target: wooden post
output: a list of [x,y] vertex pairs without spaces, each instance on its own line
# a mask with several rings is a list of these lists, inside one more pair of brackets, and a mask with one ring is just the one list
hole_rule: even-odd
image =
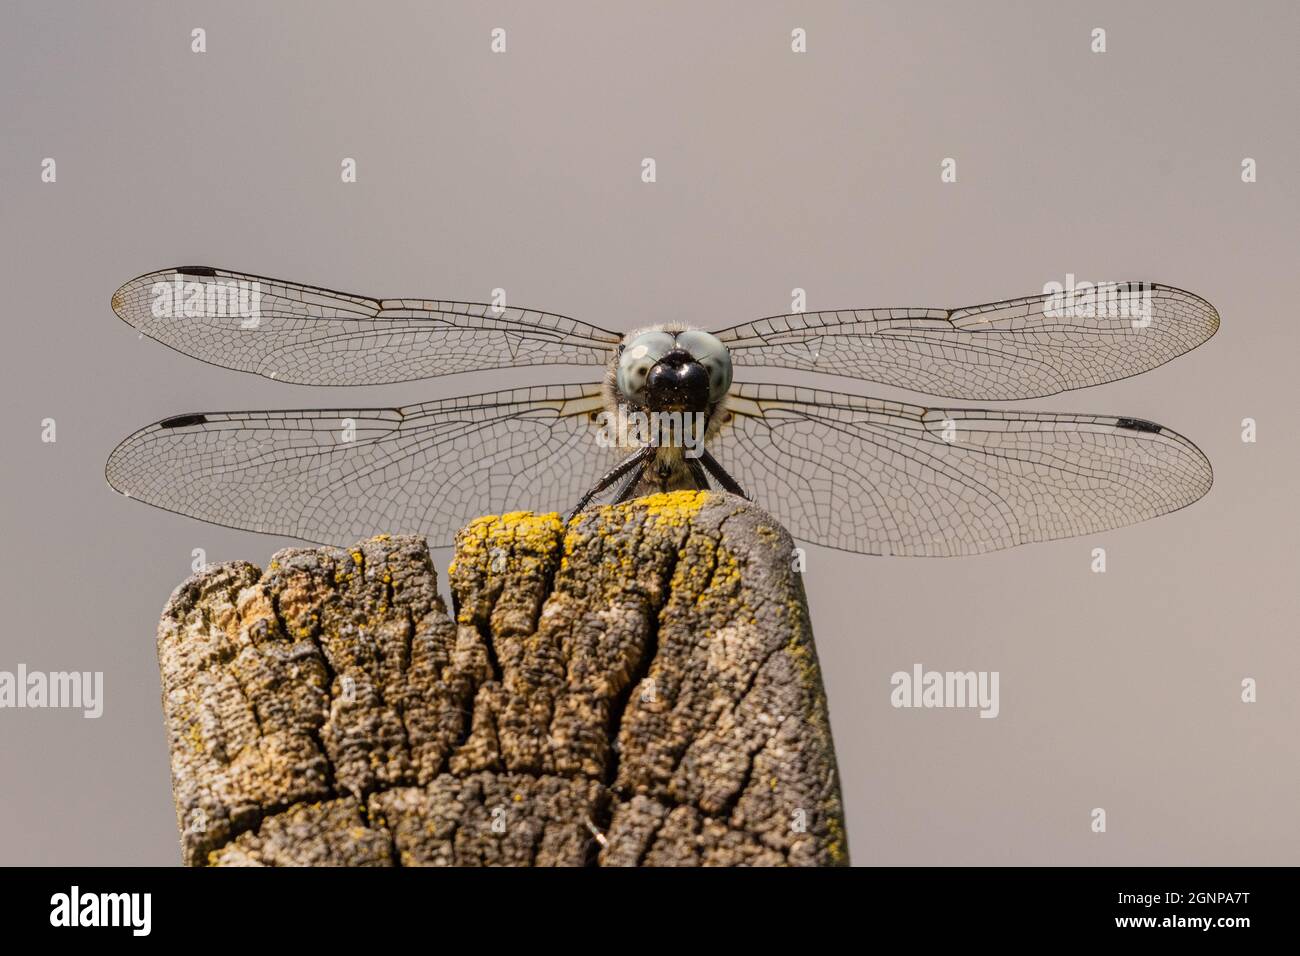
[[288,549],[275,554],[265,572],[244,561],[213,566],[176,588],[161,617],[158,648],[182,856],[189,865],[834,865],[848,862],[841,801],[825,698],[792,540],[771,516],[735,496],[680,492],[586,512],[565,531],[557,516],[520,513],[476,519],[459,534],[449,575],[456,611],[448,615],[423,539],[382,535],[349,548]]

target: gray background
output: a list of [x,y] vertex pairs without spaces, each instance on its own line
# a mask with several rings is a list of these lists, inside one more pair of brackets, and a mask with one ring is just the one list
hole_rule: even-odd
[[[1144,416],[1188,434],[1214,461],[1217,484],[1200,504],[1139,527],[964,560],[876,559],[811,548],[806,580],[828,689],[856,863],[1239,864],[1300,862],[1295,468],[1297,184],[1297,9],[1294,4],[786,4],[4,3],[0,31],[0,267],[3,271],[3,608],[0,668],[104,670],[106,713],[96,722],[67,711],[0,710],[0,863],[177,863],[153,635],[159,610],[201,546],[211,560],[264,560],[287,541],[215,528],[118,498],[101,477],[110,448],[136,427],[182,410],[404,403],[506,384],[501,374],[362,390],[306,389],[209,367],[138,337],[110,313],[109,295],[125,279],[162,266],[206,263],[376,295],[484,300],[500,285],[511,301],[620,329],[676,317],[715,327],[789,310],[791,288],[807,288],[809,309],[882,305],[965,305],[1036,291],[1071,272],[1092,280],[1147,278],[1196,290],[1221,310],[1221,333],[1193,354],[1136,379],[1034,403],[1037,408]],[[888,675],[912,666],[1001,671],[1002,715],[891,709]],[[341,157],[358,159],[360,183],[339,183]],[[1089,573],[1092,547],[1108,548],[1110,573]],[[507,28],[509,53],[489,54],[489,30]],[[939,161],[957,158],[959,183],[940,184]],[[208,29],[209,53],[189,52],[192,27]],[[1109,53],[1089,52],[1092,27],[1108,29]],[[1259,183],[1240,182],[1241,157],[1259,161]],[[1090,833],[1090,809],[1107,808],[1109,832]],[[1259,680],[1259,703],[1238,701],[1245,676]],[[1239,441],[1244,416],[1259,420],[1259,443]],[[656,157],[659,182],[640,182],[641,157]],[[793,27],[808,30],[809,53],[789,52]],[[58,160],[58,184],[39,182],[44,156]],[[38,440],[45,416],[58,420],[58,444]],[[581,372],[549,369],[529,381],[575,380]]]

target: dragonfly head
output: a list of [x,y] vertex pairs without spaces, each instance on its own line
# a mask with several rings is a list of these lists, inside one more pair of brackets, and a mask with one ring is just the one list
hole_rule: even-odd
[[704,411],[708,404],[709,377],[707,370],[684,349],[677,347],[668,352],[650,368],[644,390],[648,406],[653,409],[692,411]]
[[674,331],[656,329],[629,336],[620,347],[615,378],[618,390],[631,404],[653,410],[703,412],[724,398],[731,383],[731,360],[725,345],[713,335],[699,330]]

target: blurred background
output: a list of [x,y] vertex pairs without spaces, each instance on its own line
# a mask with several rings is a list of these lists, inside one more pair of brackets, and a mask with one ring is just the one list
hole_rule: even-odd
[[[109,296],[127,278],[162,267],[203,263],[373,295],[487,301],[500,286],[514,305],[549,310],[619,330],[674,318],[714,328],[790,310],[791,289],[806,289],[808,309],[965,305],[1038,292],[1048,281],[1150,279],[1197,291],[1220,309],[1222,331],[1196,352],[1138,378],[1032,403],[1034,408],[1129,415],[1158,421],[1192,438],[1214,462],[1216,486],[1198,505],[1138,527],[969,559],[862,558],[809,546],[806,582],[831,710],[855,864],[1276,864],[1300,862],[1297,620],[1296,357],[1298,7],[1285,2],[1247,4],[797,3],[16,3],[0,3],[0,262],[3,296],[0,390],[10,427],[3,451],[0,669],[104,671],[104,716],[88,721],[78,711],[0,710],[0,863],[178,864],[154,638],[159,611],[201,547],[209,560],[265,560],[292,541],[216,528],[119,498],[102,479],[105,457],[125,434],[169,414],[200,410],[401,404],[518,383],[508,372],[347,391],[289,386],[200,364],[136,334],[111,314]],[[1000,672],[1001,714],[891,708],[889,675],[913,667]],[[528,382],[582,381],[590,371],[547,368]],[[357,159],[358,182],[340,183],[342,158]],[[884,397],[917,397],[842,381],[839,386]],[[1091,573],[1092,548],[1106,548],[1109,572]],[[1258,681],[1258,703],[1240,701],[1242,679]],[[956,159],[957,183],[940,183],[940,162]],[[1107,809],[1107,833],[1090,831],[1094,807]],[[1258,442],[1241,442],[1242,419],[1258,421]],[[40,441],[42,419],[57,420],[57,443]],[[41,182],[43,158],[57,160],[57,183]],[[644,157],[656,159],[657,183],[640,181]],[[491,53],[491,30],[506,30],[506,53]],[[202,27],[208,52],[191,53],[191,30]],[[1244,158],[1257,161],[1258,182],[1242,183]],[[794,29],[806,30],[807,53],[791,52]],[[1106,30],[1106,53],[1092,52],[1094,28]]]

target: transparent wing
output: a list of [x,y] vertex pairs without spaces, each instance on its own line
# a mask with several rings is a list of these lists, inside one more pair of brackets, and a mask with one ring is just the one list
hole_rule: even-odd
[[602,408],[599,384],[525,388],[431,402],[399,409],[233,412],[176,416],[144,428],[124,440],[112,453],[105,468],[108,481],[117,491],[161,508],[229,527],[289,536],[320,543],[344,545],[378,533],[424,533],[434,546],[449,545],[458,529],[477,515],[517,510],[566,511],[613,465],[618,451],[600,446],[592,416]]
[[733,418],[710,448],[757,503],[777,516],[796,537],[843,550],[876,555],[933,556],[971,555],[1027,543],[1108,530],[1176,510],[1204,496],[1213,481],[1210,463],[1190,441],[1160,425],[1128,418],[977,409],[933,409],[826,391],[774,385],[735,386],[727,404]]
[[605,365],[621,336],[575,320],[547,313],[480,304],[412,299],[377,299],[231,271],[193,266],[145,274],[123,285],[113,296],[112,307],[121,319],[144,334],[183,353],[217,366],[255,373],[279,381],[312,385],[362,385],[392,383],[484,369],[546,365]]
[[1129,377],[1159,366],[1205,342],[1218,329],[1219,315],[1210,302],[1183,290],[1150,283],[1101,285],[1091,298],[1039,295],[960,309],[899,308],[805,313],[771,317],[715,333],[730,349],[740,379],[743,366],[783,367],[840,375],[950,398],[970,400],[1015,400],[1039,397]]

